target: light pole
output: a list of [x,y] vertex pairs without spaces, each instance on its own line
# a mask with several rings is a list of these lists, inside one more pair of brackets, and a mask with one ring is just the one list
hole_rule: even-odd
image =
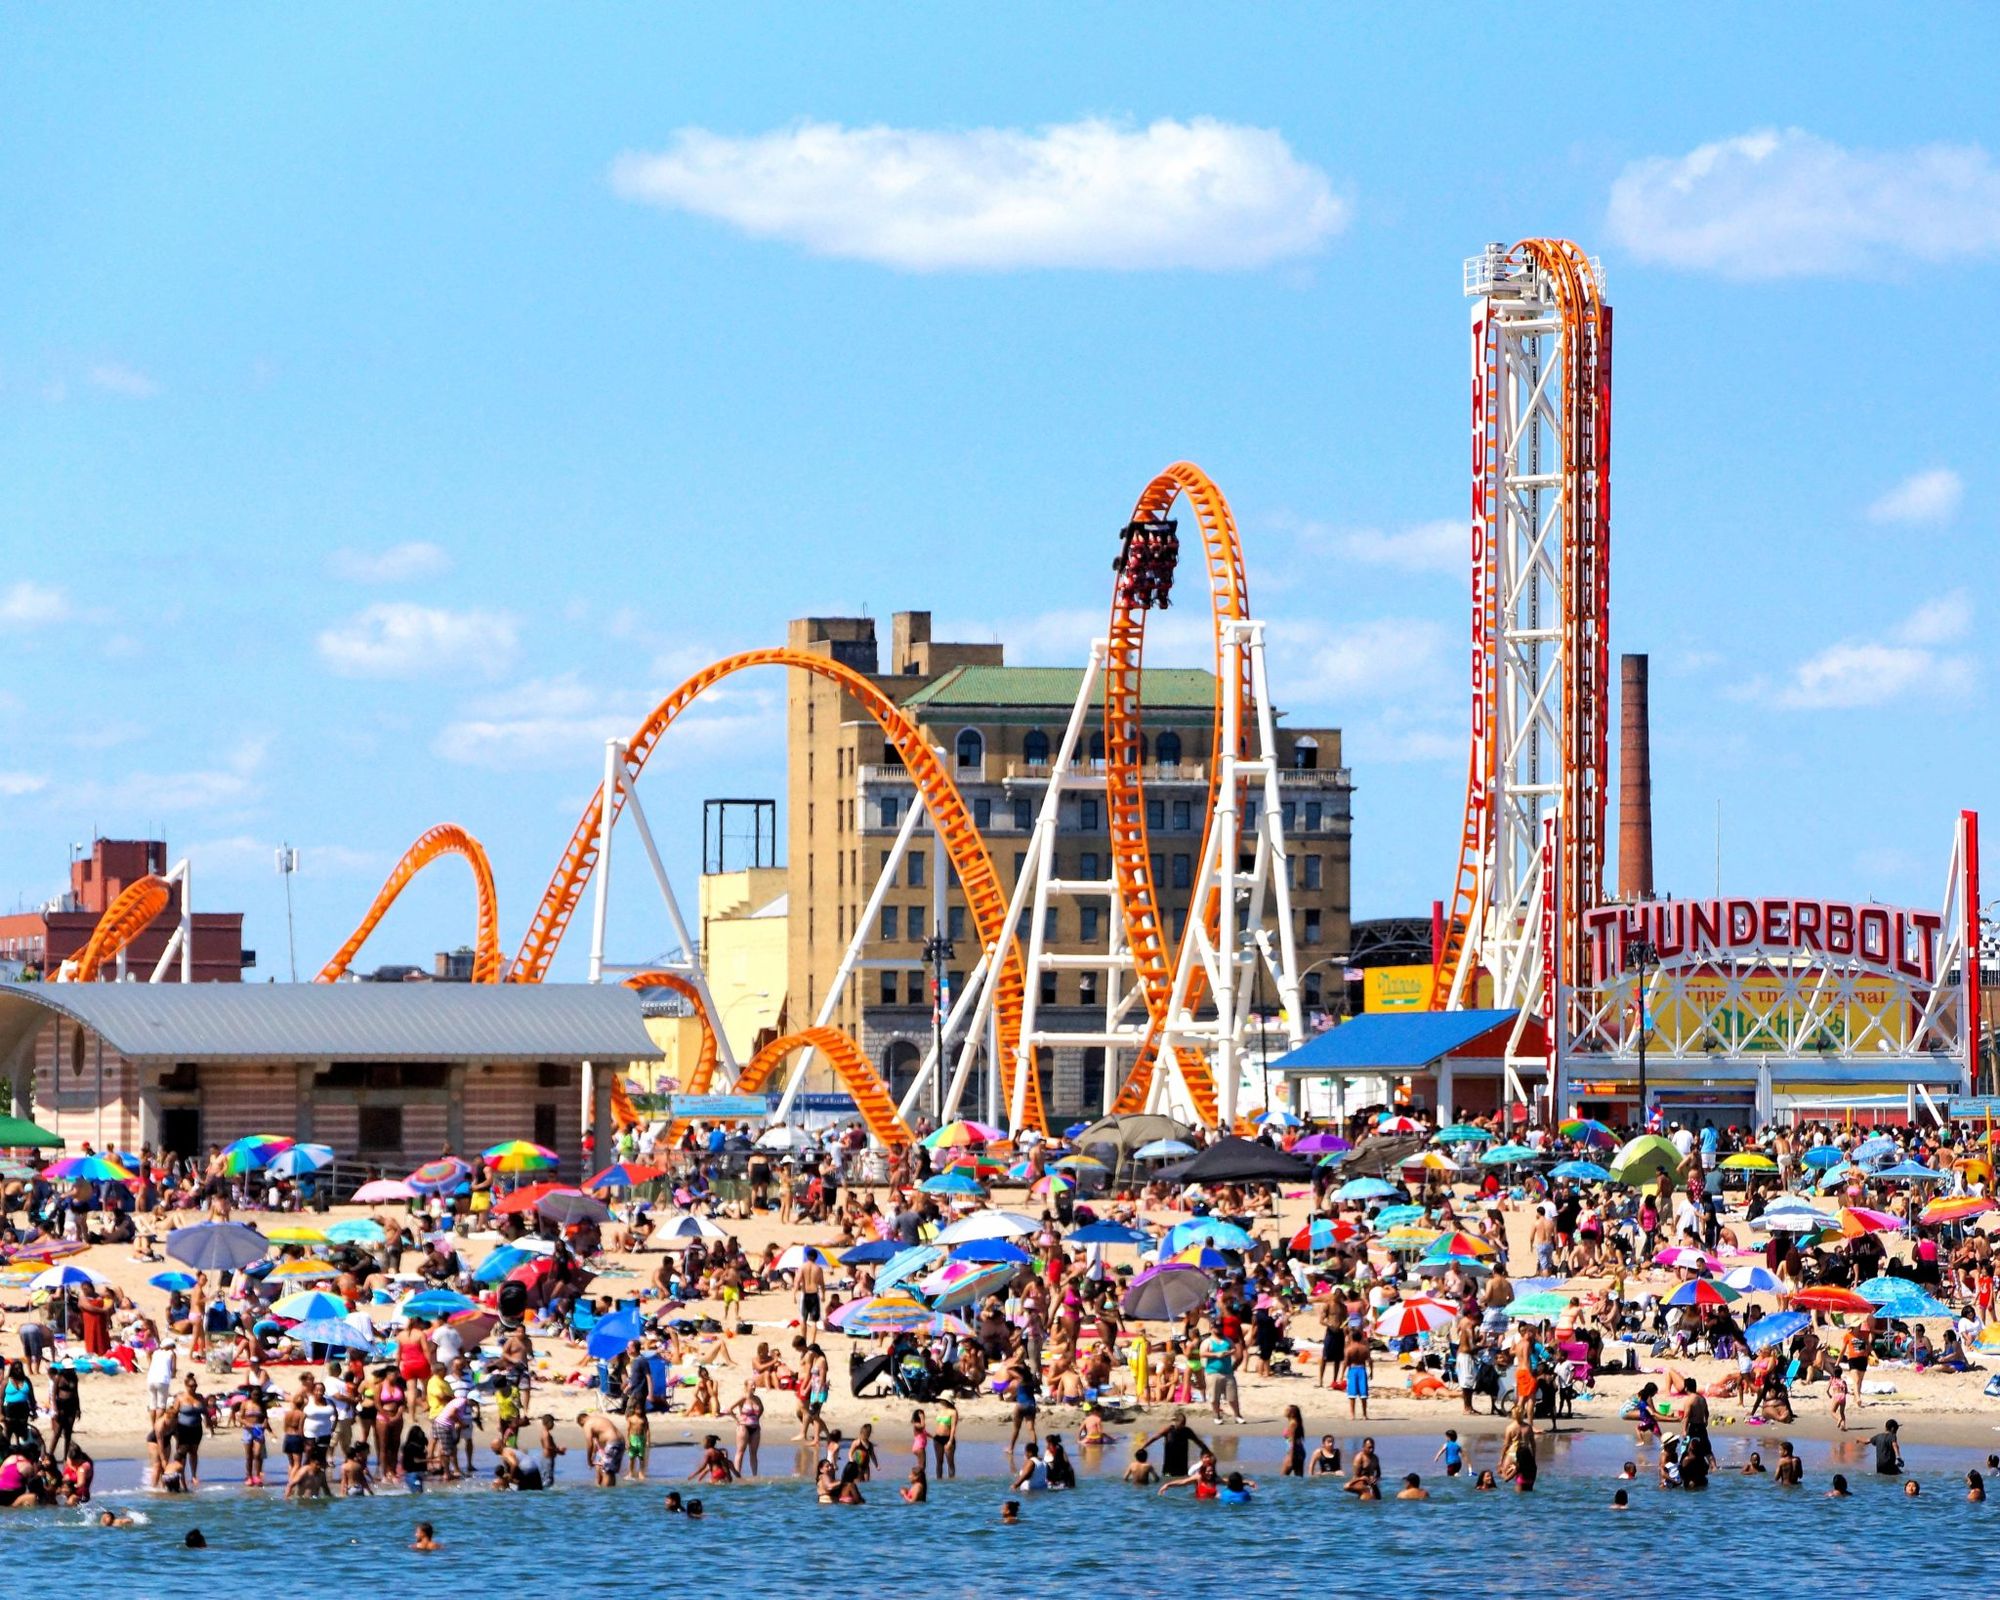
[[948,964],[955,954],[952,942],[941,928],[929,937],[922,948],[923,959],[931,965],[933,984],[934,1061],[932,1080],[934,1106],[941,1116],[941,1102],[938,1098],[944,1070],[944,1021],[949,1004],[948,989]]
[[1640,1125],[1642,1133],[1648,1123],[1646,1054],[1648,1037],[1646,995],[1646,973],[1648,966],[1657,963],[1658,953],[1653,943],[1643,940],[1626,941],[1623,953],[1624,963],[1628,968],[1636,966],[1638,970],[1636,994],[1638,1030],[1638,1076]]

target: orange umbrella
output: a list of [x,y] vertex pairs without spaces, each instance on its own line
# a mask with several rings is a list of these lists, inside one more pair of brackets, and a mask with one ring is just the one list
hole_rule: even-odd
[[567,1187],[553,1182],[546,1182],[525,1186],[511,1191],[492,1205],[491,1209],[494,1214],[532,1213],[540,1201],[550,1194]]
[[1879,1309],[1863,1296],[1848,1288],[1829,1284],[1810,1285],[1795,1292],[1790,1298],[1790,1305],[1795,1309],[1869,1315]]

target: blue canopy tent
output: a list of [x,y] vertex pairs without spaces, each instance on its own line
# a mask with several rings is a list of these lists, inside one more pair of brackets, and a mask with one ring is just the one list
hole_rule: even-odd
[[[1495,1110],[1506,1097],[1503,1058],[1518,1015],[1512,1008],[1429,1012],[1366,1012],[1320,1034],[1271,1063],[1271,1072],[1293,1079],[1331,1078],[1336,1085],[1336,1105],[1345,1112],[1348,1088],[1358,1079],[1431,1078],[1436,1089],[1429,1100],[1444,1121],[1458,1109],[1454,1094],[1461,1079],[1489,1080],[1495,1084],[1490,1104],[1474,1109]],[[1531,1020],[1524,1032],[1521,1050],[1530,1056],[1543,1048],[1542,1028]]]

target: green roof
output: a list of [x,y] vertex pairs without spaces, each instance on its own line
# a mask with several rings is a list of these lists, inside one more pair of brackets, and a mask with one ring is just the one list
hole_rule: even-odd
[[[908,708],[978,707],[1067,709],[1074,704],[1083,676],[1082,668],[1048,667],[963,666],[954,668],[901,702]],[[1140,688],[1142,703],[1150,709],[1213,710],[1215,697],[1214,675],[1199,669],[1156,668],[1142,673]]]

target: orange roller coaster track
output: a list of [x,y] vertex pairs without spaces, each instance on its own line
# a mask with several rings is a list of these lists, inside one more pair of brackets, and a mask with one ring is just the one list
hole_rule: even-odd
[[129,884],[103,913],[83,949],[59,969],[55,981],[94,982],[105,964],[112,960],[171,904],[172,887],[165,878],[149,874]]
[[409,883],[429,864],[448,854],[462,856],[472,869],[477,897],[477,918],[472,979],[473,983],[496,983],[502,979],[503,961],[499,940],[497,899],[490,862],[480,842],[456,824],[444,824],[429,829],[412,844],[388,876],[360,924],[314,979],[325,984],[341,978],[360,949]]
[[822,1051],[855,1100],[867,1125],[878,1140],[891,1147],[913,1144],[915,1135],[902,1118],[881,1079],[860,1049],[845,1033],[831,1027],[817,1026],[778,1038],[759,1051],[745,1067],[735,1088],[745,1094],[760,1092],[784,1059],[797,1050],[811,1048]]
[[[1134,566],[1130,539],[1114,585],[1105,683],[1106,787],[1112,858],[1129,945],[1149,1016],[1147,1034],[1113,1107],[1122,1114],[1145,1109],[1172,990],[1175,959],[1152,874],[1143,790],[1141,675],[1147,610],[1166,601],[1165,587]],[[1215,740],[1223,738],[1223,696],[1233,694],[1238,702],[1239,755],[1246,756],[1256,724],[1247,656],[1237,656],[1242,668],[1226,683],[1222,631],[1225,622],[1249,619],[1246,575],[1233,514],[1219,488],[1195,464],[1179,461],[1155,477],[1138,498],[1131,521],[1136,526],[1162,519],[1184,495],[1200,525],[1210,586],[1216,660]],[[1207,1061],[1198,1050],[1176,1050],[1176,1065],[1201,1118],[1211,1126],[1217,1118],[1216,1088]],[[1213,890],[1196,913],[1212,934],[1218,924],[1219,908]],[[1219,760],[1211,759],[1207,829],[1214,829]],[[1175,553],[1170,547],[1149,576],[1171,580]],[[1192,938],[1196,918],[1191,916],[1183,938]],[[1198,992],[1189,993],[1190,1008],[1199,1000]]]
[[[875,721],[897,750],[930,815],[958,877],[983,948],[1002,952],[994,1003],[1003,1089],[1011,1097],[1023,1004],[1024,970],[1019,947],[1006,921],[1006,900],[985,844],[956,785],[915,724],[866,677],[828,658],[778,647],[731,655],[701,670],[661,701],[625,744],[622,783],[609,798],[614,819],[623,802],[623,784],[635,783],[655,747],[672,723],[709,688],[740,671],[759,666],[780,666],[806,671],[837,685]],[[579,821],[536,912],[512,968],[511,981],[534,982],[543,980],[597,864],[606,797],[601,784]],[[1047,1131],[1036,1073],[1025,1074],[1024,1126]]]
[[717,1037],[697,987],[679,973],[661,970],[650,970],[627,976],[622,986],[637,991],[669,989],[693,1003],[695,1016],[701,1027],[701,1046],[696,1064],[687,1083],[681,1087],[681,1092],[691,1094],[708,1093],[712,1086],[719,1057]]

